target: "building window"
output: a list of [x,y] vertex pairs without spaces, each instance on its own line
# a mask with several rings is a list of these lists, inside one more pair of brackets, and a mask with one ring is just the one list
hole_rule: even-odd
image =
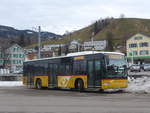
[[13,54],[14,59],[15,58],[18,58],[18,54]]
[[23,58],[25,56],[23,54],[19,54],[19,58]]
[[144,38],[139,36],[137,37],[135,37],[134,40],[142,40]]
[[17,51],[21,50],[19,49],[21,48],[17,47]]
[[19,61],[17,60],[13,60],[13,64],[19,64]]
[[0,53],[0,58],[3,58],[4,56],[4,54],[2,53]]
[[0,64],[3,64],[4,62],[5,61],[1,59],[0,62]]
[[137,44],[135,43],[131,43],[133,44],[129,44],[129,48],[133,48],[137,47]]
[[16,64],[16,60],[13,60],[13,64]]
[[138,52],[137,51],[133,51],[133,56],[139,55],[138,54]]
[[22,64],[22,60],[19,60],[19,64]]
[[138,44],[140,45],[138,46],[143,47],[148,47],[149,46],[148,42],[143,42]]
[[13,47],[13,52],[17,51],[16,50],[16,46],[14,49]]
[[141,50],[140,53],[140,55],[148,55],[149,53],[149,51],[147,50]]

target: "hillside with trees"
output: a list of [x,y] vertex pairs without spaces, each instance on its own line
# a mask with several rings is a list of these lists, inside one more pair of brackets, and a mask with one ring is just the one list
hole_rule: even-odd
[[122,52],[125,52],[125,46],[126,40],[132,36],[137,33],[141,33],[145,34],[150,35],[150,19],[129,18],[121,18],[117,19],[111,18],[107,18],[103,19],[100,19],[92,24],[84,28],[73,32],[69,32],[63,35],[63,38],[58,40],[53,40],[42,43],[45,44],[52,44],[67,43],[72,40],[78,40],[82,43],[84,41],[92,40],[91,39],[93,32],[94,34],[94,40],[107,40],[109,45],[107,49],[108,51],[112,51],[115,49],[120,48]]

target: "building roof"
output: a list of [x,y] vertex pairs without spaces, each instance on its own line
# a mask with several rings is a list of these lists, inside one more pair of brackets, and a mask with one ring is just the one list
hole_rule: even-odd
[[13,47],[19,46],[17,47],[23,48],[21,46],[17,44],[14,44],[9,47],[7,48],[9,49]]
[[150,38],[150,33],[138,33],[145,36],[146,36]]
[[139,35],[137,34],[145,36],[149,38],[150,38],[150,33],[136,33],[136,34],[131,36],[131,37],[126,40],[128,40],[135,36],[135,35]]

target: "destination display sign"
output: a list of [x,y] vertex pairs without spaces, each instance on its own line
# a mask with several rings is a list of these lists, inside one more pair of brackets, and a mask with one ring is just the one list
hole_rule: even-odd
[[83,60],[84,58],[84,56],[78,56],[73,58],[75,59],[73,60]]
[[111,54],[106,54],[106,56],[107,56],[111,59],[124,59],[124,56],[122,55],[117,55],[113,54],[115,55]]

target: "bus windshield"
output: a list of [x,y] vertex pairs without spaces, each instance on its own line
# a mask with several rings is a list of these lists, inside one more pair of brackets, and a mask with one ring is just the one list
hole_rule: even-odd
[[117,78],[122,77],[120,78],[125,77],[127,76],[127,67],[126,63],[127,65],[125,58],[124,60],[124,56],[120,55],[112,55],[114,56],[109,56],[109,61],[107,66],[107,70],[106,77],[111,78]]

